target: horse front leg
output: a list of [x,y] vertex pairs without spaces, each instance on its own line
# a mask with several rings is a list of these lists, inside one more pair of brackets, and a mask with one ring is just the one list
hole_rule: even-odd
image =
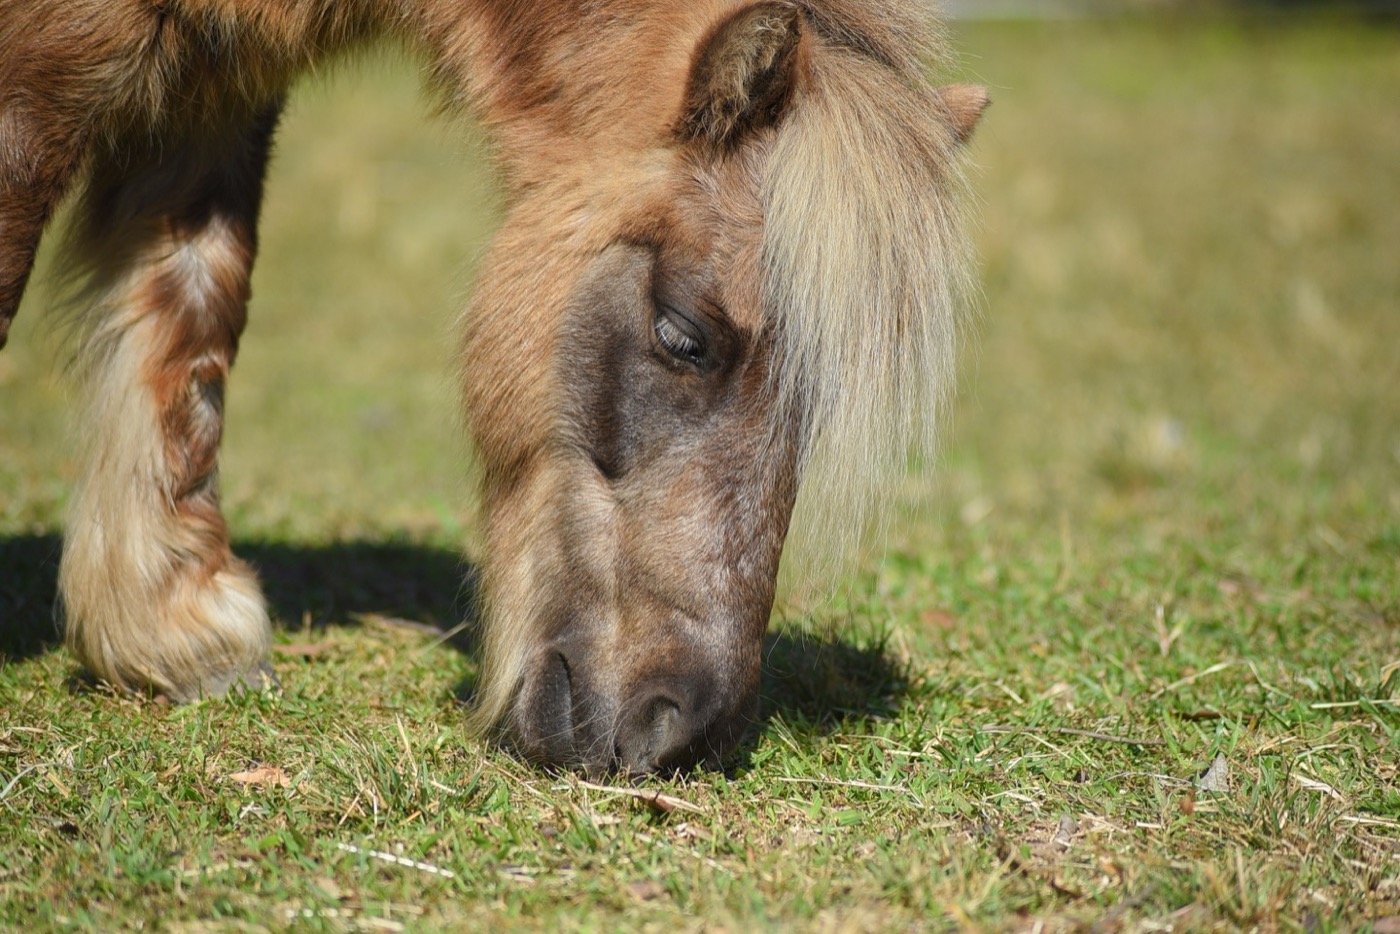
[[217,488],[217,460],[222,431],[225,383],[244,327],[262,181],[277,111],[272,107],[227,136],[102,153],[84,205],[77,256],[90,267],[91,306],[83,315],[79,367],[85,398],[82,439],[86,447],[82,478],[73,499],[59,576],[68,646],[94,674],[121,689],[157,691],[181,701],[220,694],[239,683],[262,686],[272,679],[266,659],[270,626],[265,604],[253,571],[232,555]]

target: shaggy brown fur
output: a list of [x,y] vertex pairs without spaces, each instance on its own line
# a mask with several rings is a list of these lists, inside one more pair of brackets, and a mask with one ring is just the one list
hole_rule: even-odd
[[541,762],[643,771],[718,757],[735,743],[755,708],[760,643],[800,478],[839,478],[840,501],[862,501],[928,424],[950,380],[958,298],[968,266],[960,228],[958,149],[987,103],[980,88],[931,88],[922,69],[942,52],[925,10],[898,0],[0,0],[0,346],[4,342],[46,220],[77,177],[85,178],[74,255],[87,276],[80,359],[86,394],[86,467],[73,507],[60,581],[70,647],[94,673],[118,686],[193,698],[261,677],[269,623],[254,577],[230,552],[216,487],[224,386],[243,330],[262,178],[280,103],[296,75],[370,38],[393,38],[422,54],[445,106],[473,110],[494,132],[510,208],[464,322],[463,379],[468,421],[483,463],[488,546],[484,562],[484,664],[477,719]]

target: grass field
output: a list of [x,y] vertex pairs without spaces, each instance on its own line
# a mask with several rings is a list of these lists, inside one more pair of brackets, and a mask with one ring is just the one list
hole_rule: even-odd
[[87,686],[54,639],[51,611],[61,518],[75,470],[65,439],[60,347],[43,329],[49,282],[32,289],[0,373],[0,929],[181,931],[554,929],[1400,930],[1400,111],[1400,32],[1371,23],[1307,20],[1290,25],[1158,23],[957,26],[966,75],[993,85],[996,102],[975,144],[983,212],[984,316],[934,490],[914,494],[884,553],[865,562],[846,594],[824,604],[795,600],[775,614],[762,724],[728,770],[645,786],[675,797],[657,804],[573,777],[546,776],[464,738],[460,699],[475,670],[470,654],[434,631],[461,619],[463,558],[477,547],[469,465],[455,425],[452,321],[498,211],[475,144],[423,120],[411,69],[388,64],[320,81],[295,97],[270,186],[251,324],[231,389],[223,490],[240,551],[262,569],[281,625],[275,662],[285,691],[173,708]]

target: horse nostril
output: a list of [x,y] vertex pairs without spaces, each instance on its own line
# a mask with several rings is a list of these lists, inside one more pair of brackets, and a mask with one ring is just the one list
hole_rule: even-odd
[[657,764],[676,744],[688,744],[690,738],[685,735],[682,715],[678,706],[670,702],[663,702],[652,719],[650,751],[653,765]]
[[568,660],[562,653],[557,652],[548,658],[536,681],[520,726],[520,737],[524,751],[527,756],[543,764],[558,764],[570,762],[574,757],[574,703],[572,677]]
[[547,669],[541,686],[546,700],[544,708],[548,715],[547,719],[557,723],[561,733],[572,734],[572,680],[567,658],[561,653],[555,653]]
[[634,774],[648,773],[666,767],[678,767],[689,763],[684,754],[688,753],[695,737],[679,705],[669,697],[662,696],[637,706],[640,714],[622,727],[615,746],[619,769]]

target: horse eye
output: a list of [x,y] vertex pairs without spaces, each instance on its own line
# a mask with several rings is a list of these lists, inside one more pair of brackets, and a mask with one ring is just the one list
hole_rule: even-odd
[[658,342],[672,357],[698,367],[703,365],[705,356],[705,347],[697,327],[679,314],[663,309],[657,314],[654,329]]

